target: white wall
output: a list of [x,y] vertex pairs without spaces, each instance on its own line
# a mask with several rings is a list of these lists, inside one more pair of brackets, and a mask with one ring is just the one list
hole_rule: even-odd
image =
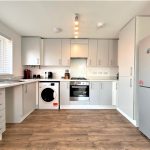
[[1,22],[0,23],[0,34],[9,38],[12,39],[13,43],[13,75],[16,76],[22,76],[22,72],[21,57],[21,36],[11,29],[5,25]]

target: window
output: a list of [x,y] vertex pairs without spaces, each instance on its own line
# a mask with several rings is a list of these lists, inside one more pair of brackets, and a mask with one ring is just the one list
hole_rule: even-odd
[[12,64],[13,66],[12,61],[12,40],[10,40],[2,36],[0,36],[0,75],[11,74],[12,74]]

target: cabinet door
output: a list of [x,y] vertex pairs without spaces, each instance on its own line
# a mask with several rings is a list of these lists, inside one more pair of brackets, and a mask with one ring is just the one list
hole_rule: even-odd
[[36,83],[30,83],[28,84],[24,84],[23,89],[23,115],[25,115],[31,112],[35,109],[36,105]]
[[23,37],[22,40],[22,65],[40,65],[40,61],[41,45],[41,38],[37,37]]
[[61,65],[61,60],[62,62],[61,57],[61,39],[44,39],[43,42],[43,65],[52,66],[57,66]]
[[70,44],[70,40],[68,39],[62,39],[62,66],[70,66],[70,52],[71,51],[70,48],[71,50],[70,46],[71,48]]
[[100,82],[99,87],[100,85],[100,105],[112,105],[112,82]]
[[105,67],[108,66],[108,40],[98,40],[98,55],[97,62],[97,66],[101,66]]
[[129,117],[132,119],[133,119],[133,84],[132,86],[133,82],[133,79],[129,77],[120,77],[119,80],[118,96],[118,108],[123,112]]
[[88,56],[88,40],[86,39],[73,39],[75,40],[71,40],[71,57],[74,58],[87,58]]
[[93,39],[90,39],[89,42],[89,46],[88,59],[88,66],[93,67],[95,67],[97,64],[97,40]]
[[131,76],[135,73],[133,72],[134,70],[134,59],[135,55],[134,57],[135,52],[134,54],[135,44],[135,19],[134,19],[126,25],[121,31],[119,35],[118,52],[118,57],[119,71],[119,75],[122,76]]
[[99,86],[99,82],[90,82],[90,104],[93,105],[100,105],[100,97]]
[[70,103],[70,82],[65,82],[67,81],[63,82],[60,82],[60,106],[63,105],[69,105]]
[[109,66],[114,67],[118,66],[118,40],[109,40]]

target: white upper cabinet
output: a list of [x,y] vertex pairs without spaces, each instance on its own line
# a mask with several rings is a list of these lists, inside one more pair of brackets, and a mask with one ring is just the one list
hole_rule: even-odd
[[74,58],[87,58],[88,56],[88,40],[86,39],[79,39],[75,40],[71,40],[71,57]]
[[61,39],[44,39],[43,42],[43,65],[48,66],[57,66],[61,65],[62,62],[61,57]]
[[134,72],[133,74],[134,69],[135,51],[135,19],[134,19],[128,23],[121,31],[119,35],[119,39],[118,56],[119,73],[120,76],[133,76]]
[[39,37],[22,37],[22,65],[40,65],[40,61],[41,45],[41,38]]
[[70,39],[62,39],[62,63],[61,61],[62,64],[60,65],[65,66],[70,66]]
[[109,40],[109,66],[112,67],[117,67],[118,65],[118,56],[117,58],[118,54],[118,40]]
[[87,65],[91,67],[93,67],[97,66],[97,40],[95,39],[89,39],[89,46],[88,59]]
[[108,66],[108,44],[109,44],[108,40],[98,40],[98,52],[97,56],[98,54],[97,62],[97,66],[102,66],[103,67]]

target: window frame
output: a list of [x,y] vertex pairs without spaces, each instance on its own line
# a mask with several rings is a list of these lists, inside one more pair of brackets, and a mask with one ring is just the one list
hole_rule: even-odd
[[[6,45],[4,41],[6,38],[6,40],[10,40],[12,45],[11,56],[12,57],[11,60],[11,68],[10,73],[0,73],[0,77],[5,76],[12,76],[13,74],[13,41],[10,37],[9,39],[8,37],[1,34],[0,35],[0,41],[2,41],[2,44],[0,44],[1,48],[4,49],[6,48]],[[3,53],[3,55],[4,55],[4,54]]]

